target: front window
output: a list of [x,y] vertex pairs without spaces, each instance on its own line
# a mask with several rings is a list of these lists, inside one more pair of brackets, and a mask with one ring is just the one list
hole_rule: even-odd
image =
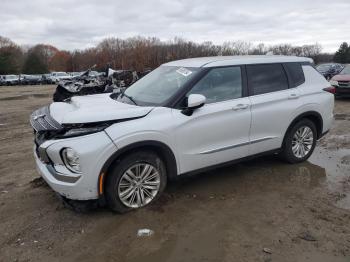
[[224,101],[243,97],[242,96],[242,89],[241,68],[238,66],[234,67],[230,67],[216,68],[210,70],[192,89],[187,95],[194,94],[201,94],[205,96],[207,104],[212,103]]
[[125,92],[125,96],[121,95],[117,98],[119,100],[127,102],[128,98],[126,97],[130,97],[139,105],[160,105],[164,103],[169,99],[196,75],[200,68],[190,68],[171,66],[161,66],[156,69],[142,78],[129,87]]
[[344,69],[338,74],[345,75],[350,75],[350,65],[345,66]]

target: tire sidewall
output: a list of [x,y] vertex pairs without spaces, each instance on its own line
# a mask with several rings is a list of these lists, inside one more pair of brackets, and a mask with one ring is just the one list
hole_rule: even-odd
[[[310,120],[306,119],[303,119],[295,124],[290,130],[287,135],[284,142],[284,156],[287,161],[291,163],[297,163],[302,162],[306,160],[310,157],[313,152],[316,145],[317,137],[317,132],[315,124]],[[302,158],[299,158],[295,156],[292,150],[292,143],[293,137],[296,131],[303,126],[308,127],[312,130],[313,136],[313,143],[310,151],[307,155]]]
[[131,208],[124,205],[120,199],[118,193],[118,186],[121,178],[125,171],[132,166],[138,163],[147,163],[152,165],[156,168],[160,175],[160,186],[157,195],[153,198],[151,202],[144,206],[143,207],[147,206],[157,200],[166,187],[167,181],[166,169],[163,161],[158,155],[151,151],[141,151],[132,153],[115,162],[115,163],[107,177],[105,190],[106,196],[106,200],[109,207],[114,211],[120,213],[124,213],[133,210],[140,209],[138,208]]

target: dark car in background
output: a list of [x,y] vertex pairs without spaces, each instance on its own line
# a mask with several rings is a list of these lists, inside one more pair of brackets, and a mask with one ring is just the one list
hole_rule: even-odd
[[326,64],[321,64],[316,66],[317,71],[321,73],[327,80],[329,80],[335,75],[339,74],[339,73],[343,68],[344,67],[340,64],[336,63],[324,63]]
[[40,85],[42,82],[42,75],[24,75],[22,79],[21,80],[21,84],[24,85]]
[[41,77],[41,83],[44,84],[53,84],[51,78],[50,79],[50,74],[43,74]]
[[334,93],[336,97],[345,96],[346,96],[350,97],[350,64],[346,65],[340,73],[336,75],[331,78],[330,83],[333,87],[335,87]]

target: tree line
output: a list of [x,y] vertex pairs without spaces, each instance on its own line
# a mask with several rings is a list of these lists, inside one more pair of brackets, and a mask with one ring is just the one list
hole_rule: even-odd
[[220,45],[216,45],[211,42],[196,43],[179,38],[175,38],[169,41],[162,41],[155,37],[141,37],[139,36],[125,39],[115,38],[107,38],[98,43],[96,47],[79,50],[70,51],[60,50],[52,45],[44,44],[38,44],[29,48],[25,48],[18,45],[9,39],[0,36],[0,74],[38,74],[47,73],[51,71],[63,71],[68,72],[83,71],[96,64],[96,69],[102,71],[108,66],[114,69],[128,69],[142,71],[155,68],[161,64],[169,61],[193,57],[228,55],[263,55],[270,52],[276,55],[289,55],[304,56],[313,58],[316,63],[333,61],[343,63],[350,63],[350,48],[348,44],[344,42],[335,54],[323,53],[322,46],[318,44],[298,46],[294,46],[290,44],[266,45],[262,43],[256,45],[249,42],[241,41],[233,41],[225,42]]

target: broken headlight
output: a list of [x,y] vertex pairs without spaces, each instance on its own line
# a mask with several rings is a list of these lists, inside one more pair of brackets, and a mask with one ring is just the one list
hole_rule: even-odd
[[107,126],[108,125],[102,125],[100,126],[84,127],[70,128],[63,134],[61,135],[62,137],[63,138],[79,136],[86,135],[99,132],[104,130]]
[[65,165],[71,172],[76,173],[81,173],[80,163],[79,158],[79,156],[77,152],[71,148],[64,148],[61,153],[62,159]]

